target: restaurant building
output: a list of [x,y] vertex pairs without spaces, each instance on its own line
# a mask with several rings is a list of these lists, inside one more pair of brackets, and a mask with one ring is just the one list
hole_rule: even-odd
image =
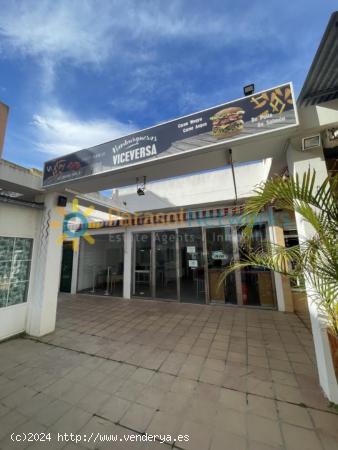
[[[306,298],[306,288],[300,282],[291,286],[288,280],[279,274],[259,268],[249,268],[236,272],[225,281],[220,278],[227,266],[245,255],[243,227],[248,219],[243,216],[244,203],[254,194],[254,187],[273,176],[301,174],[311,168],[316,170],[318,183],[337,168],[338,130],[337,33],[338,14],[333,14],[296,103],[291,82],[270,88],[221,105],[164,123],[109,142],[46,162],[42,173],[0,159],[0,340],[23,331],[37,337],[54,331],[59,290],[71,293],[129,299],[152,299],[177,302],[265,308],[310,315],[321,385],[329,399],[338,403],[338,390],[322,320],[315,304]],[[312,230],[300,218],[271,207],[254,218],[253,246],[259,249],[267,240],[282,245],[291,245],[311,235]],[[92,193],[113,188],[112,198]]]
[[[122,189],[119,197],[126,206],[139,203],[146,209],[155,205],[154,192],[166,191],[165,201],[175,205],[175,197],[180,206],[167,209],[138,210],[134,212],[116,213],[121,218],[94,223],[88,231],[93,240],[89,242],[84,237],[77,238],[80,242],[74,246],[80,250],[73,253],[73,265],[79,268],[73,274],[78,280],[69,291],[133,298],[163,299],[168,301],[257,306],[286,310],[283,290],[277,289],[280,276],[261,269],[248,269],[231,276],[219,286],[219,278],[228,265],[241,257],[243,242],[242,231],[245,220],[243,216],[244,198],[251,195],[253,187],[267,176],[267,169],[262,161],[235,167],[236,175],[243,181],[238,184],[239,192],[236,206],[234,204],[231,169],[226,168],[216,171],[194,174],[181,178],[151,183],[140,200],[134,198],[137,194],[128,192],[136,188]],[[275,241],[277,227],[274,222],[279,216],[271,209],[255,219],[254,234],[254,244],[260,247],[266,239]],[[192,203],[194,197],[198,199],[205,192],[211,200],[200,206]],[[285,214],[286,228],[296,230],[294,219]],[[216,201],[217,192],[221,199]]]

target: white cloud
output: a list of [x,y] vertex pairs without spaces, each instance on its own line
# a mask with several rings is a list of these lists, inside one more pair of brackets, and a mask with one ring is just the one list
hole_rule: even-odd
[[159,1],[104,1],[98,2],[82,0],[75,1],[61,0],[56,2],[52,0],[26,0],[22,2],[9,2],[2,8],[0,18],[0,33],[7,43],[2,48],[3,52],[13,49],[25,55],[46,59],[51,59],[55,62],[67,60],[77,64],[91,64],[98,65],[121,54],[133,58],[154,58],[153,48],[160,39],[186,39],[193,40],[202,36],[205,43],[214,46],[222,46],[229,42],[258,40],[263,43],[267,41],[267,37],[274,29],[264,20],[265,14],[264,8],[249,8],[245,11],[230,12],[222,11],[221,15],[211,8],[206,9],[201,6],[193,9],[186,7],[184,2],[172,0],[166,3]]
[[103,143],[114,139],[133,131],[134,127],[130,124],[124,124],[115,120],[82,120],[70,113],[58,107],[47,107],[39,114],[34,115],[32,124],[34,139],[38,150],[52,157],[64,154]]
[[108,16],[100,17],[99,23],[95,21],[96,13],[99,13],[96,3],[62,1],[58,2],[44,1],[35,2],[29,1],[9,3],[1,12],[0,25],[1,34],[12,48],[19,51],[24,55],[31,55],[39,57],[65,60],[70,59],[76,62],[86,62],[97,63],[106,58],[109,50],[104,38],[110,26]]
[[[40,64],[40,80],[34,80],[44,93],[52,93],[59,78],[66,75],[61,71],[68,64],[79,66],[86,66],[97,70],[106,69],[112,62],[112,71],[119,70],[121,64],[137,63],[137,71],[134,66],[129,73],[130,83],[141,87],[143,92],[157,89],[159,79],[163,81],[163,74],[159,73],[159,66],[163,67],[165,56],[160,44],[176,43],[192,42],[198,54],[199,45],[226,50],[228,45],[243,43],[257,47],[261,51],[266,46],[277,45],[288,45],[282,38],[282,33],[277,33],[273,23],[268,20],[268,13],[266,5],[249,5],[244,9],[227,7],[213,8],[211,4],[206,8],[203,2],[198,2],[192,7],[189,3],[178,0],[167,2],[156,0],[104,0],[100,1],[84,0],[33,0],[17,1],[7,1],[1,8],[0,21],[0,53],[10,57],[27,57]],[[181,54],[174,66],[185,62],[185,55]]]

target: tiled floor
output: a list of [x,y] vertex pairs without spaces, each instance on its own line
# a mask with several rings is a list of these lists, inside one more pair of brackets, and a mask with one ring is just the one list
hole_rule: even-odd
[[[0,344],[0,449],[16,448],[93,448],[149,449],[238,450],[338,450],[338,417],[321,394],[317,379],[311,334],[295,315],[276,312],[212,306],[189,305],[139,300],[130,301],[79,295],[75,297],[64,296],[60,299],[56,332],[37,341],[29,338],[19,338]],[[189,434],[189,441],[165,443],[120,442],[116,443],[88,442],[88,438],[97,434],[125,436],[139,440],[147,433],[176,436]],[[52,443],[12,443],[11,432],[52,433]],[[87,437],[87,442],[72,444],[56,441],[57,433],[78,433]]]

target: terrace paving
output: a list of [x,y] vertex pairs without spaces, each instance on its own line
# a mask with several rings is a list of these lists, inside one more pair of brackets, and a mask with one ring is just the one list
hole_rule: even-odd
[[[318,381],[311,333],[296,315],[264,310],[221,306],[196,305],[144,300],[127,300],[80,295],[74,296],[62,295],[59,300],[56,332],[39,339],[20,337],[0,344],[0,449],[109,448],[133,449],[254,450],[336,450],[338,446],[338,416],[323,396]],[[51,432],[51,442],[12,442],[11,433],[39,433],[32,440]],[[171,435],[171,442],[140,442],[146,434]],[[57,440],[58,433],[78,433],[82,440],[78,444]],[[99,435],[117,435],[119,442],[100,442]],[[189,435],[189,441],[173,441],[179,435]]]

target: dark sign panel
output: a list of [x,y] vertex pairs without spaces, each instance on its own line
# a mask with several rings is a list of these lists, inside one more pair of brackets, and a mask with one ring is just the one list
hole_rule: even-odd
[[203,111],[143,130],[115,140],[45,162],[44,169],[43,185],[47,186],[128,166],[132,166],[145,161],[161,158],[211,146],[221,142],[229,142],[251,136],[296,125],[297,120],[291,84],[287,84]]

